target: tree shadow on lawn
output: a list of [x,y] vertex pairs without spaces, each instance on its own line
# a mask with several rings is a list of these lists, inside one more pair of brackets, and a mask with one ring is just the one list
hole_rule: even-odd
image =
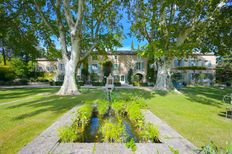
[[229,111],[227,114],[227,118],[226,115],[226,111],[224,112],[220,112],[218,115],[224,118],[231,119],[232,121],[232,111]]
[[[103,91],[99,90],[89,90],[89,93],[85,92],[82,94],[78,96],[58,96],[54,95],[46,96],[46,97],[31,101],[14,105],[9,106],[8,109],[14,109],[22,107],[27,107],[32,108],[33,112],[25,113],[16,117],[12,118],[12,120],[20,120],[32,117],[42,113],[48,112],[49,111],[57,113],[57,112],[61,112],[63,113],[73,108],[74,106],[83,104],[84,103],[91,103],[95,101],[97,99],[105,99],[105,95]],[[138,95],[146,99],[150,98],[151,97],[150,93],[142,90],[138,91],[137,90],[129,91],[122,90],[116,93],[122,95],[122,97],[126,95],[132,96],[136,96]]]
[[20,120],[35,116],[42,113],[49,112],[53,112],[57,113],[58,112],[62,112],[62,113],[69,110],[75,106],[77,105],[81,105],[83,103],[88,102],[92,102],[102,95],[99,92],[95,93],[96,92],[91,92],[88,95],[84,94],[77,96],[60,96],[52,95],[42,98],[31,101],[25,103],[21,103],[16,105],[9,106],[8,109],[14,109],[22,107],[27,107],[32,108],[32,112],[28,112],[13,118],[11,119],[14,120]]
[[165,96],[170,93],[167,91],[155,90],[153,91],[152,92],[153,95]]
[[50,92],[54,92],[58,90],[55,87],[54,89],[50,88],[35,88],[31,89],[25,88],[18,88],[16,89],[0,89],[2,91],[10,91],[9,93],[5,94],[3,93],[2,95],[0,92],[0,100],[3,99],[21,98],[29,96],[35,95],[39,93]]
[[151,92],[143,90],[144,89],[117,89],[113,91],[112,95],[112,99],[116,99],[120,98],[125,99],[123,100],[129,99],[133,97],[137,97],[145,99],[149,99],[153,97],[151,93]]
[[222,101],[223,96],[227,94],[232,93],[232,88],[219,89],[218,87],[189,87],[185,88],[182,88],[181,90],[184,94],[191,95],[196,95],[196,94],[205,96],[205,97],[214,99],[220,101]]
[[[214,87],[187,87],[189,88],[185,88],[181,89],[181,91],[186,97],[187,95],[187,99],[193,102],[201,103],[202,104],[214,106],[220,108],[222,108],[224,103],[222,101],[223,96],[229,93],[230,92],[232,92],[232,89],[228,88],[229,89],[222,90],[218,88]],[[201,96],[196,96],[199,95]]]

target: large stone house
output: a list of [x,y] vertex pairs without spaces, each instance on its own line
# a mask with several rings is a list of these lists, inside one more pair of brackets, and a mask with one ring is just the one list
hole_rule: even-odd
[[[138,56],[136,52],[130,51],[116,51],[118,52],[109,53],[106,55],[92,55],[88,57],[88,70],[89,74],[93,73],[97,75],[100,82],[104,79],[103,66],[103,61],[111,61],[113,65],[112,70],[112,74],[116,80],[122,84],[128,84],[128,73],[131,68],[134,75],[139,75],[142,82],[147,82],[147,78],[149,78],[147,75],[147,67],[154,67],[154,65],[148,65],[148,59]],[[216,59],[215,55],[206,55],[196,54],[190,58],[178,60],[179,59],[174,59],[172,63],[172,73],[180,73],[180,80],[187,83],[191,83],[196,75],[200,74],[204,74],[204,79],[206,80],[208,79],[213,80],[215,75]],[[45,59],[37,59],[39,71],[51,72],[51,71],[56,73],[54,80],[61,80],[64,73],[64,65],[62,60],[53,61],[49,61]],[[77,70],[77,76],[81,77],[81,69],[83,69],[83,65]],[[199,70],[196,68],[201,68]],[[90,76],[89,78],[88,80],[90,80]]]

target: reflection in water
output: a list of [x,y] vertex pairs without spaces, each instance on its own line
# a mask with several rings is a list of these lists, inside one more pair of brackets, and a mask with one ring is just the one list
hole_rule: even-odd
[[[84,142],[88,142],[86,143],[93,142],[102,142],[101,137],[99,133],[100,121],[96,114],[93,114],[93,116],[90,122],[90,124],[87,128],[84,135]],[[135,133],[131,124],[129,120],[125,118],[123,118],[123,124],[125,128],[126,132],[126,136],[124,138],[125,142],[128,141],[133,138],[135,142],[138,142],[138,138],[136,137],[136,133]],[[109,116],[105,118],[109,119],[111,122],[115,122],[116,120],[114,116]]]

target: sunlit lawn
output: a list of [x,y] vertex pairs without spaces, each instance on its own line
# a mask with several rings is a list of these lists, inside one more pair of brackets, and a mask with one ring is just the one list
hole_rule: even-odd
[[148,105],[151,111],[164,120],[175,129],[182,135],[188,139],[197,146],[200,147],[213,141],[216,145],[225,148],[227,142],[232,140],[232,119],[227,119],[224,117],[225,113],[225,104],[221,101],[224,94],[232,93],[232,89],[227,89],[221,90],[217,88],[191,87],[193,88],[187,88],[182,90],[183,95],[174,94],[162,95],[155,95],[152,99],[148,100]]
[[[134,90],[130,89],[124,90],[118,90],[114,91],[114,94],[126,97],[133,95],[145,98],[150,110],[174,128],[181,134],[199,147],[208,143],[212,140],[218,145],[224,147],[227,141],[232,140],[232,120],[223,117],[223,112],[225,111],[225,107],[221,100],[223,95],[232,91],[232,89],[222,90],[214,88],[187,88],[182,91],[183,95],[173,94],[151,94],[148,92],[141,90]],[[82,96],[72,96],[60,97],[53,94],[59,89],[53,88],[48,88],[46,89],[16,89],[6,90],[0,89],[0,153],[15,153],[53,123],[57,119],[66,112],[76,105],[80,105],[82,102],[91,103],[98,99],[102,99],[106,97],[102,90],[94,90],[96,89],[88,90],[84,89]]]
[[[0,89],[0,153],[2,154],[15,153],[26,144],[39,134],[50,125],[59,117],[76,105],[81,104],[81,101],[91,102],[97,98],[104,96],[100,91],[96,90],[84,91],[84,95],[74,97],[72,96],[62,97],[51,95],[57,91],[57,89],[20,89],[6,90]],[[11,104],[7,104],[8,101]]]

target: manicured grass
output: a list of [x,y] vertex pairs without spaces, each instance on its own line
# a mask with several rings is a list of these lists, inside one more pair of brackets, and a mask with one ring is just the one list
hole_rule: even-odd
[[[161,93],[152,94],[146,91],[133,89],[123,89],[114,91],[112,98],[119,96],[123,98],[137,96],[145,98],[149,109],[163,120],[165,121],[190,141],[199,147],[200,147],[210,142],[212,139],[218,146],[225,147],[227,141],[232,140],[232,120],[224,117],[225,106],[221,101],[224,94],[231,93],[232,89],[220,90],[216,88],[190,87],[182,90],[183,94],[179,95],[174,93],[167,94]],[[83,100],[86,103],[91,103],[98,99],[102,99],[106,97],[104,92],[101,90],[84,90],[81,96],[72,96],[60,97],[53,94],[59,89],[53,88],[48,88],[46,89],[14,89],[8,90],[0,89],[0,153],[15,153],[28,143],[35,137],[48,127],[62,115],[76,105],[81,105]]]
[[76,105],[80,105],[82,101],[89,103],[93,102],[97,98],[103,98],[104,96],[102,92],[98,90],[91,90],[89,91],[85,90],[81,96],[69,96],[63,97],[55,96],[54,93],[58,90],[53,88],[54,89],[14,89],[8,90],[0,89],[0,152],[2,154],[15,153],[21,149],[25,145],[31,141],[34,137],[38,135],[44,130],[48,127],[59,117]]
[[175,93],[167,94],[155,94],[153,98],[148,99],[147,103],[150,110],[175,129],[182,135],[188,139],[197,146],[200,147],[209,143],[212,141],[219,147],[225,148],[227,142],[232,141],[232,119],[225,119],[225,104],[221,101],[224,94],[232,93],[232,89],[230,88],[222,90],[217,88],[201,87],[190,87],[182,90],[183,95],[173,94]]

